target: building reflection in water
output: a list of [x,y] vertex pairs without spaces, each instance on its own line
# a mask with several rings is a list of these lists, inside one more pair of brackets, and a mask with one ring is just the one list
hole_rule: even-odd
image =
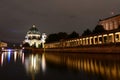
[[24,55],[25,57],[25,62],[24,66],[25,64],[26,73],[33,78],[31,79],[34,80],[35,80],[35,75],[41,72],[42,71],[44,73],[46,69],[46,65],[45,58],[44,54],[39,55],[41,54],[30,54],[28,55]]
[[40,69],[40,57],[37,55],[32,55],[34,54],[30,55],[29,56],[25,58],[25,67],[26,71],[28,74],[31,73],[38,73]]
[[[48,53],[38,54],[40,53],[36,54],[26,54],[26,55],[20,51],[21,52],[17,51],[13,51],[15,52],[7,51],[9,52],[4,52],[0,54],[0,63],[1,67],[3,67],[7,64],[11,62],[17,63],[18,60],[22,62],[21,63],[25,66],[26,73],[31,76],[32,76],[32,80],[34,80],[34,77],[35,75],[40,73],[40,72],[44,73],[46,70],[46,62],[49,61],[53,63],[54,64],[59,65],[57,64],[62,65],[64,65],[71,69],[72,69],[72,68],[77,70],[78,71],[83,71],[87,73],[91,73],[99,75],[106,79],[107,78],[108,80],[113,79],[113,80],[117,79],[115,80],[120,80],[120,58],[117,54],[118,57],[116,57],[112,55],[111,55],[112,57],[108,56],[104,56],[104,58],[98,58],[102,56],[97,54],[95,55],[89,55],[89,56],[85,54],[84,55],[84,56],[72,54],[73,55],[69,54],[70,55],[66,54],[61,54],[53,53],[55,54],[50,53],[46,54]],[[113,60],[113,57],[114,57],[115,60]],[[97,56],[95,57],[92,56]],[[107,57],[111,57],[109,58]],[[116,59],[117,58],[119,59]]]
[[42,54],[42,66],[41,64],[42,68],[42,71],[45,72],[46,68],[46,63],[45,58],[45,54]]
[[[30,55],[27,55],[25,56],[25,68],[28,75],[34,75],[40,72],[40,69],[42,72],[45,72],[45,69],[46,69],[46,62],[45,62],[45,57],[44,54],[39,55],[39,54],[30,54]],[[41,69],[42,69],[42,70]]]
[[82,70],[88,73],[89,72],[95,74],[97,74],[103,76],[103,78],[108,78],[108,80],[111,79],[116,79],[116,80],[120,79],[120,64],[119,62],[120,60],[114,61],[114,60],[112,61],[108,59],[109,60],[100,60],[92,58],[87,58],[75,56],[69,56],[57,54],[46,54],[45,57],[46,57],[46,61],[50,61],[56,64],[65,65],[70,68],[73,68],[78,70]]
[[3,66],[4,58],[5,53],[3,54],[2,52],[0,56],[0,60],[1,64],[0,62],[1,66]]
[[13,51],[9,50],[5,52],[3,52],[0,54],[0,58],[1,66],[2,66],[6,64],[11,62],[12,61],[16,62],[17,59],[21,60],[24,65],[24,53],[23,53],[20,51]]
[[44,53],[42,54],[25,54],[21,52],[23,51],[5,51],[7,52],[2,52],[0,55],[0,63],[1,67],[7,66],[5,65],[11,62],[17,63],[18,61],[22,61],[21,62],[25,67],[26,73],[31,76],[32,76],[32,80],[34,80],[34,78],[33,77],[38,73],[41,71],[44,73],[46,69],[46,68],[45,54]]

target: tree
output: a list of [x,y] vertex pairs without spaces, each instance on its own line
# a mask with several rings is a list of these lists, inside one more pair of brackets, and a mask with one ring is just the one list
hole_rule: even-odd
[[58,32],[60,33],[56,33],[48,35],[47,40],[46,38],[46,43],[55,42],[56,41],[60,41],[62,39],[66,39],[68,35],[67,33],[63,32]]
[[68,35],[67,33],[63,32],[56,33],[48,35],[47,40],[46,38],[46,43],[49,43],[59,41],[66,39],[75,38],[79,37],[79,34],[74,31],[72,33]]
[[29,43],[25,43],[25,45],[24,43],[22,47],[30,47]]
[[46,43],[48,43],[58,41],[58,39],[59,39],[57,34],[56,33],[48,35],[47,40],[46,38]]
[[83,32],[82,36],[86,36],[92,34],[91,30],[87,29]]
[[73,38],[78,38],[79,36],[79,34],[74,31],[72,33],[68,35],[68,39]]
[[94,34],[102,33],[106,31],[102,25],[97,25],[93,31],[93,35]]
[[56,35],[58,35],[59,40],[64,39],[66,39],[68,35],[68,34],[64,32],[60,32]]

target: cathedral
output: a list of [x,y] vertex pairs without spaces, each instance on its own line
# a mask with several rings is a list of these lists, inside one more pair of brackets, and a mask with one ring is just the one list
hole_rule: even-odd
[[40,33],[38,29],[37,29],[35,25],[33,25],[29,30],[26,35],[25,38],[24,42],[23,40],[23,45],[27,44],[25,43],[29,44],[30,47],[41,48],[39,47],[44,48],[45,38],[46,40],[46,34],[44,33],[43,32],[41,36]]

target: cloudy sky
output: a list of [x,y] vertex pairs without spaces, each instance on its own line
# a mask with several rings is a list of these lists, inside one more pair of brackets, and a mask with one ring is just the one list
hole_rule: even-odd
[[114,15],[119,14],[120,14],[120,0],[0,0],[0,40],[5,40],[15,42],[21,42],[23,41],[26,34],[26,33],[33,24],[35,24],[41,33],[45,32],[48,34],[59,32],[65,32],[70,33],[73,31],[75,31],[81,35],[85,29],[89,28],[91,30],[95,27],[99,20],[100,19],[101,19],[112,16],[111,13],[114,12]]

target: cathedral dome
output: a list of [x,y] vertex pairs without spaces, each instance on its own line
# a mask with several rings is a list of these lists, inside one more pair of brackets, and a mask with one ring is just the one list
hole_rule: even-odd
[[27,33],[28,34],[40,34],[39,30],[35,27],[35,26],[34,24],[33,27],[31,27]]

